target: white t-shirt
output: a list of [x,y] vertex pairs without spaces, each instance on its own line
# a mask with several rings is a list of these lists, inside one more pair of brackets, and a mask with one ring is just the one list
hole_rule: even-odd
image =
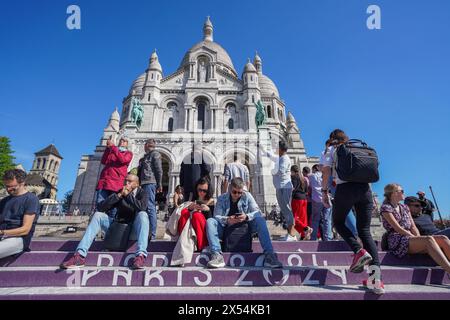
[[342,184],[348,182],[346,181],[340,180],[337,174],[336,167],[336,148],[333,146],[331,146],[327,148],[327,152],[326,153],[322,153],[320,161],[320,164],[324,167],[330,167],[332,170],[332,174],[335,179],[337,185],[338,184]]

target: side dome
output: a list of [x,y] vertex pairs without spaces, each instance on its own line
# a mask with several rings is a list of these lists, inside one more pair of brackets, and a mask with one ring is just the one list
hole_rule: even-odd
[[146,75],[146,73],[144,73],[134,80],[134,81],[129,91],[129,94],[132,94],[134,90],[137,93],[142,93],[142,89],[145,83]]
[[261,74],[260,76],[259,74],[259,85],[262,97],[263,96],[270,97],[274,94],[275,96],[279,98],[279,92],[273,81],[265,75]]

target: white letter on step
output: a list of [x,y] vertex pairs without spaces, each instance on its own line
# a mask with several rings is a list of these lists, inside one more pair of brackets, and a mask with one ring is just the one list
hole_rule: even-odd
[[313,275],[314,275],[315,271],[314,269],[310,269],[308,273],[303,282],[303,285],[318,285],[320,284],[318,280],[310,280]]
[[346,273],[345,269],[329,269],[330,272],[335,275],[341,278],[342,282],[342,285],[346,285],[347,283]]
[[86,286],[88,280],[101,272],[101,270],[95,270],[91,272],[88,271],[90,270],[85,270],[83,273],[82,282],[82,286]]
[[144,284],[144,286],[149,286],[150,281],[153,279],[157,279],[159,282],[159,286],[164,286],[164,280],[161,274],[162,271],[158,271],[154,272],[151,274],[151,270],[146,270]]
[[70,288],[80,287],[81,285],[81,270],[68,270],[67,269],[66,274],[70,274],[73,273],[73,275],[70,275],[66,282],[66,286]]
[[169,265],[169,261],[167,257],[163,255],[155,255],[157,254],[153,255],[152,263],[152,267],[157,267],[157,261],[158,259],[162,259],[163,261],[162,267],[167,267]]
[[367,14],[372,14],[367,19],[366,25],[367,24],[367,29],[372,30],[377,29],[377,30],[381,29],[381,10],[379,6],[375,5],[370,5],[367,9]]
[[207,279],[204,281],[199,280],[199,278],[198,277],[194,277],[194,281],[197,286],[207,286],[211,283],[212,279],[211,273],[207,271],[199,270],[199,271],[207,276]]
[[111,285],[116,286],[118,285],[118,279],[119,277],[123,277],[125,279],[126,285],[127,286],[131,286],[132,278],[132,270],[116,270],[118,269],[114,270],[113,284]]
[[67,11],[65,12],[68,14],[72,14],[67,18],[66,23],[66,25],[69,30],[73,30],[75,29],[80,30],[81,28],[81,11],[79,6],[75,5],[71,5],[67,7]]
[[110,262],[105,266],[110,267],[112,267],[114,263],[114,259],[111,255],[107,254],[99,254],[98,257],[97,263],[97,267],[103,266],[102,265],[102,260],[104,259],[106,259]]

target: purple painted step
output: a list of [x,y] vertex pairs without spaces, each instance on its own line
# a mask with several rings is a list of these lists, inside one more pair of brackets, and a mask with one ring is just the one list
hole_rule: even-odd
[[[331,241],[327,242],[309,241],[286,242],[280,241],[272,241],[275,252],[298,252],[299,249],[304,252],[327,251],[350,251],[350,249],[346,243],[342,241]],[[71,240],[67,241],[35,240],[33,240],[30,247],[32,251],[75,251],[79,242]],[[151,241],[148,247],[148,252],[172,252],[175,246],[175,242],[169,241]],[[91,246],[90,251],[103,251],[103,245],[102,241],[96,241]],[[253,252],[263,252],[258,241],[253,241]],[[134,242],[130,242],[130,247],[127,252],[134,252],[136,249]],[[379,250],[381,245],[377,242]]]
[[[359,285],[367,277],[367,273],[353,274],[341,268],[290,268],[275,270],[256,268],[243,268],[237,269],[226,268],[218,270],[210,270],[202,268],[150,268],[138,271],[134,271],[123,268],[86,268],[79,270],[60,270],[49,267],[33,268],[0,268],[0,282],[2,287],[67,287],[90,286],[94,287],[137,286],[154,286],[158,287],[165,286],[178,287],[213,286],[270,286],[274,285],[287,286],[310,285]],[[450,280],[443,269],[383,267],[382,272],[384,283],[389,284],[450,284]]]
[[[349,266],[352,261],[352,255],[348,252],[317,252],[315,253],[278,253],[279,260],[286,266],[323,266],[327,265],[336,266]],[[60,252],[62,251],[52,252],[37,251],[25,253],[16,258],[12,257],[0,260],[0,267],[41,266],[58,266],[72,256],[72,253]],[[87,257],[86,262],[86,266],[129,266],[134,256],[134,253],[104,252],[90,252]],[[436,266],[432,259],[424,255],[407,256],[400,260],[390,253],[380,252],[379,255],[382,265],[413,266]],[[259,253],[224,253],[224,259],[228,266],[253,266],[262,264],[263,255]],[[147,258],[145,266],[150,267],[155,267],[168,266],[170,262],[172,253],[150,253]],[[184,266],[204,266],[209,260],[209,255],[204,253],[195,253],[191,262]]]

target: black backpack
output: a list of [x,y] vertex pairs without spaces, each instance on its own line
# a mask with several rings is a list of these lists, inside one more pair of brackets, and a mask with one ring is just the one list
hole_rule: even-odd
[[379,178],[378,165],[379,165],[378,158],[376,151],[361,140],[352,139],[337,147],[336,154],[336,172],[339,178],[340,179],[347,182],[368,183],[378,182]]
[[231,225],[227,225],[224,230],[223,239],[223,252],[252,252],[252,235],[250,230],[249,225],[246,221],[238,223]]
[[111,224],[105,235],[104,242],[104,248],[110,251],[127,251],[129,239],[132,227],[132,223],[127,223],[124,221],[120,221],[114,220]]

